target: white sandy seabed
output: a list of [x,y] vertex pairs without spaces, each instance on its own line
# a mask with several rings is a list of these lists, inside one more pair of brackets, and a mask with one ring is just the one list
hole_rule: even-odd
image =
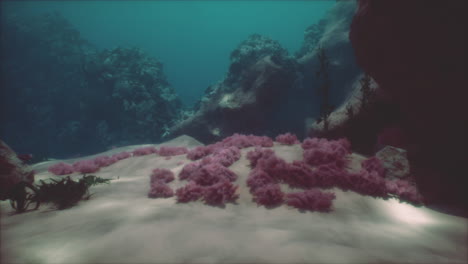
[[[250,169],[244,155],[252,148],[242,150],[243,157],[229,168],[239,176],[236,182],[239,186],[240,197],[236,204],[227,204],[225,208],[207,206],[200,202],[177,204],[175,198],[161,199],[151,199],[146,196],[149,190],[149,176],[154,168],[168,168],[178,175],[184,165],[191,162],[182,155],[168,159],[155,155],[128,158],[100,170],[95,176],[114,179],[110,183],[91,187],[92,197],[69,209],[58,211],[42,204],[39,210],[14,215],[7,200],[0,202],[1,216],[1,263],[216,263],[467,263],[467,219],[440,213],[424,207],[417,208],[393,199],[388,200],[378,199],[336,189],[332,213],[302,212],[284,205],[274,209],[266,209],[253,203],[245,182]],[[281,146],[275,144],[274,148],[277,154],[289,161],[302,158],[301,146]],[[182,136],[163,145],[194,147],[201,144],[191,138]],[[53,177],[46,169],[49,164],[39,164],[34,167],[38,172],[36,180]],[[108,154],[136,148],[136,146],[116,149],[102,154]],[[174,189],[186,184],[177,180],[169,185]]]

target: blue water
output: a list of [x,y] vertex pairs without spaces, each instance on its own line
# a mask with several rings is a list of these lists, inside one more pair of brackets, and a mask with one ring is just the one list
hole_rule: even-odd
[[221,80],[228,69],[230,52],[251,34],[256,33],[268,36],[278,41],[292,54],[300,47],[305,29],[319,20],[336,3],[332,1],[98,1],[46,1],[22,2],[2,2],[2,12],[26,13],[34,14],[54,11],[58,11],[78,29],[83,37],[100,48],[112,48],[118,46],[136,46],[163,62],[168,80],[179,94],[184,104],[189,107],[198,100],[208,86]]

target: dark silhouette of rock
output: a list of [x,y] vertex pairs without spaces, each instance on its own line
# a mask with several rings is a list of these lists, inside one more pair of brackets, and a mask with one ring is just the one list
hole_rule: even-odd
[[211,87],[199,104],[197,112],[192,116],[171,128],[171,136],[188,134],[205,143],[213,142],[235,133],[254,134],[263,134],[267,131],[276,129],[276,123],[271,121],[279,117],[283,100],[288,94],[288,87],[292,87],[295,77],[294,68],[290,66],[291,61],[284,57],[276,58],[272,56],[265,56],[247,68],[242,70],[242,76],[234,82],[229,77]]
[[361,0],[351,26],[350,37],[359,66],[372,76],[381,88],[401,110],[403,117],[401,124],[409,139],[408,156],[412,172],[421,191],[429,203],[457,206],[465,206],[468,199],[466,190],[468,174],[468,157],[467,153],[468,117],[465,112],[467,79],[466,68],[466,33],[467,18],[466,14],[467,6],[466,1],[451,1],[419,0],[409,1],[387,0],[376,1],[370,0]]
[[12,189],[14,185],[19,183],[23,181],[29,183],[34,183],[34,171],[27,165],[23,161],[18,158],[16,154],[7,144],[0,140],[0,200],[6,199],[8,192]]

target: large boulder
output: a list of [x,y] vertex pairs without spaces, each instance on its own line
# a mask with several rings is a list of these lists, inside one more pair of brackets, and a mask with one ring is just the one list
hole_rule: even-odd
[[268,131],[276,131],[272,134],[277,133],[275,124],[282,121],[277,120],[281,114],[281,110],[278,106],[287,95],[295,76],[292,70],[280,60],[276,60],[271,56],[265,56],[244,71],[241,80],[233,83],[228,78],[212,86],[200,103],[194,115],[171,128],[171,136],[187,134],[205,143],[210,143],[221,139],[234,133],[255,134],[264,134]]
[[0,140],[0,200],[6,199],[8,193],[14,185],[22,181],[30,183],[34,183],[34,171],[20,159],[19,159],[14,151],[4,142]]
[[359,66],[372,76],[378,84],[392,99],[398,106],[403,114],[402,126],[409,139],[408,157],[419,188],[429,203],[441,203],[446,205],[465,206],[468,200],[466,190],[468,174],[466,150],[468,146],[466,138],[468,134],[468,115],[463,114],[466,97],[467,78],[466,71],[466,14],[466,1],[452,1],[442,2],[435,0],[419,0],[409,1],[387,0],[376,1],[370,0],[360,0],[359,8],[352,22],[350,36]]
[[170,136],[175,136],[187,134],[205,143],[210,143],[221,139],[234,133],[255,134],[266,134],[273,135],[284,132],[280,130],[288,126],[277,125],[290,121],[284,113],[286,107],[278,107],[286,105],[288,95],[295,95],[292,91],[296,76],[294,60],[288,56],[287,51],[276,41],[264,36],[254,34],[238,45],[231,55],[231,65],[225,78],[207,89],[204,96],[197,105],[194,115],[172,127]]

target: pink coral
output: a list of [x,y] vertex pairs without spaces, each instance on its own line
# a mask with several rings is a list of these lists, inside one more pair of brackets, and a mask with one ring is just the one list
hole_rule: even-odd
[[148,194],[148,197],[153,198],[166,198],[174,196],[174,192],[173,191],[168,185],[158,181],[158,182],[153,183],[151,184],[151,188]]
[[240,159],[241,154],[239,148],[233,146],[231,147],[224,148],[220,149],[218,149],[212,154],[213,162],[217,162],[226,167],[230,166],[235,162]]
[[204,192],[204,188],[201,186],[193,182],[191,182],[186,185],[176,190],[177,202],[181,203],[185,203],[198,200],[203,197]]
[[262,205],[266,207],[272,207],[277,206],[283,203],[284,199],[284,194],[281,190],[279,185],[277,184],[268,184],[258,188],[253,192],[254,200],[257,204]]
[[250,192],[253,193],[259,188],[260,188],[268,184],[275,184],[278,182],[270,176],[264,171],[260,169],[255,169],[250,172],[250,173],[247,180],[247,185],[250,189]]
[[73,168],[76,172],[85,173],[93,173],[99,170],[100,167],[93,161],[95,160],[83,160],[73,163]]
[[313,187],[317,185],[317,177],[315,173],[313,173],[310,167],[302,161],[295,161],[291,164],[287,164],[286,169],[286,173],[281,175],[281,180],[289,185],[289,186],[297,188],[309,188]]
[[328,192],[322,192],[316,189],[313,189],[301,192],[290,193],[286,195],[286,204],[293,207],[303,210],[315,211],[328,212],[331,210],[332,202],[336,197],[334,193]]
[[361,167],[369,172],[375,171],[376,173],[382,177],[386,176],[385,175],[385,169],[383,166],[382,162],[375,156],[365,160],[361,163]]
[[203,198],[206,204],[213,205],[222,206],[228,202],[234,202],[240,196],[236,192],[238,186],[233,185],[230,181],[224,180],[213,185],[209,186],[204,189]]
[[173,181],[175,178],[173,172],[167,169],[162,169],[158,168],[153,170],[151,175],[150,176],[150,180],[151,184],[158,182],[168,183]]
[[69,164],[63,163],[65,162],[60,162],[49,167],[48,170],[50,172],[54,174],[55,175],[65,175],[70,174],[74,172],[73,166]]
[[112,155],[112,157],[117,159],[118,160],[126,159],[127,158],[131,157],[131,153],[125,151],[123,152],[117,153]]
[[255,147],[255,149],[251,151],[248,152],[246,157],[250,162],[250,166],[252,167],[256,167],[258,160],[263,157],[270,156],[274,155],[274,151],[270,149],[264,149],[260,147]]
[[197,160],[202,158],[212,153],[213,149],[212,147],[204,146],[198,146],[193,149],[189,150],[186,157],[191,160]]
[[138,148],[136,149],[132,152],[134,156],[141,156],[148,155],[152,154],[157,153],[157,149],[154,147],[150,146],[148,147],[144,147]]
[[188,151],[189,150],[185,147],[180,147],[166,146],[162,146],[157,152],[159,155],[164,156],[173,156],[186,154]]
[[224,180],[233,181],[237,180],[237,175],[233,172],[220,164],[216,163],[211,163],[204,165],[200,166],[197,170],[196,169],[190,177],[191,181],[192,180],[198,184],[204,186],[212,185]]
[[290,133],[287,133],[279,135],[275,138],[275,142],[276,141],[280,143],[286,145],[291,145],[298,144],[299,142],[296,135]]
[[392,181],[388,180],[387,182],[386,180],[386,188],[387,192],[399,198],[404,201],[408,202],[414,205],[418,206],[423,204],[424,200],[422,196],[417,189],[415,185],[410,183],[410,182],[403,180],[396,180]]
[[315,138],[307,139],[303,142],[302,146],[304,150],[304,161],[310,165],[320,165],[333,162],[337,164],[338,166],[343,167],[347,165],[346,155],[350,153],[350,145],[349,141],[345,139],[335,140],[330,140]]
[[341,186],[344,190],[349,189],[356,192],[361,194],[368,195],[376,197],[387,197],[387,193],[386,184],[385,180],[375,171],[369,172],[364,169],[357,173],[348,173],[345,175],[346,179]]
[[99,156],[95,158],[94,159],[94,163],[100,167],[106,167],[111,165],[112,164],[116,163],[119,160],[115,157],[103,156]]
[[241,149],[253,146],[272,147],[273,145],[273,140],[270,138],[265,136],[245,135],[235,133],[231,136],[226,138],[219,143],[224,147],[236,146],[237,147]]

